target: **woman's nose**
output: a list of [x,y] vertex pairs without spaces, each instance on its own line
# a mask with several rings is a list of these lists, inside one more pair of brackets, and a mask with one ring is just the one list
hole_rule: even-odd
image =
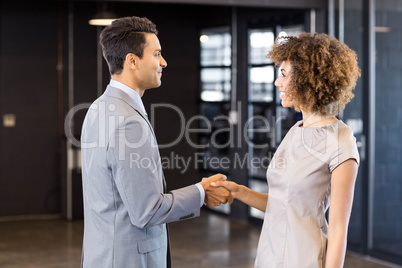
[[274,84],[275,86],[280,87],[280,77],[279,77],[275,80]]

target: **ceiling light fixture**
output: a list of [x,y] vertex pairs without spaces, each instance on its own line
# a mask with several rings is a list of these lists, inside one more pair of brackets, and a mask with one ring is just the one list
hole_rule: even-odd
[[101,11],[97,13],[96,13],[93,19],[89,20],[89,24],[95,26],[109,26],[117,17],[113,12],[105,11]]
[[109,10],[107,1],[102,3],[98,3],[98,7],[97,9],[98,11],[92,19],[90,19],[88,23],[91,25],[98,26],[109,26],[116,18],[117,20],[117,16],[114,12],[110,11]]

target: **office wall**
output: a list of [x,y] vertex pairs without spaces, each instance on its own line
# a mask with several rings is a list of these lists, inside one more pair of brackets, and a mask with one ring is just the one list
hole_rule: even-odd
[[[360,147],[360,153],[361,159],[348,235],[348,249],[359,252],[398,264],[402,264],[402,190],[401,175],[402,167],[402,149],[400,141],[402,134],[402,108],[400,104],[402,99],[400,74],[401,70],[401,21],[402,1],[394,1],[380,0],[371,2],[360,0],[345,3],[345,15],[344,19],[345,43],[357,52],[358,58],[362,72],[362,76],[358,82],[355,93],[355,97],[347,107],[344,114],[346,120],[353,128]],[[367,41],[367,22],[373,20],[373,26],[374,42],[369,45]],[[375,46],[374,62],[367,62],[370,60],[368,47]],[[372,74],[367,71],[371,64],[375,65],[372,76],[366,77]],[[373,88],[369,88],[369,79],[374,81]],[[364,133],[364,127],[371,128],[368,133]],[[369,141],[374,139],[374,147]],[[371,93],[373,93],[373,102],[371,103]],[[372,10],[368,9],[373,2]]]
[[[55,213],[59,211],[59,194],[58,171],[59,159],[57,125],[57,73],[56,69],[57,59],[57,6],[49,2],[46,6],[46,10],[35,2],[27,2],[22,5],[16,1],[2,2],[0,4],[0,135],[0,216]],[[15,116],[15,127],[3,127],[3,115]]]
[[375,17],[377,29],[375,38],[376,46],[376,90],[375,101],[376,117],[375,134],[376,138],[375,155],[375,179],[373,187],[374,192],[373,223],[373,249],[383,251],[399,256],[399,263],[402,263],[402,183],[401,179],[402,167],[402,104],[401,76],[402,68],[402,30],[401,7],[402,1],[387,1],[376,1],[376,8]]

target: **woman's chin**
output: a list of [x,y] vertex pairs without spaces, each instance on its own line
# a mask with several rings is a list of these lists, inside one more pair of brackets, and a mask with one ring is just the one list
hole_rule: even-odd
[[284,108],[292,108],[293,106],[291,103],[284,100],[283,101],[282,99],[281,104]]

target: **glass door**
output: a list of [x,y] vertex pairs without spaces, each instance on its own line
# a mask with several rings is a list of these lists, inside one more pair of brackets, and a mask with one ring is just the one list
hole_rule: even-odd
[[[230,108],[231,92],[232,88],[231,83],[231,65],[232,51],[231,53],[232,40],[229,27],[217,27],[213,28],[202,29],[200,33],[200,112],[199,118],[201,133],[199,136],[199,154],[203,161],[198,161],[202,176],[207,177],[217,173],[230,174],[230,167],[224,164],[230,149],[230,121],[228,115]],[[226,214],[230,214],[230,204],[223,204],[212,209]]]
[[[266,55],[273,45],[275,40],[275,29],[271,28],[259,28],[249,30],[249,46],[248,69],[249,73],[248,94],[248,112],[249,116],[248,125],[248,149],[250,165],[248,182],[250,188],[259,192],[268,192],[268,187],[265,174],[276,147],[275,130],[275,88],[274,84],[275,76],[275,68],[272,61],[266,59]],[[251,218],[264,219],[264,213],[250,206],[249,213]],[[254,161],[258,158],[258,162]]]

